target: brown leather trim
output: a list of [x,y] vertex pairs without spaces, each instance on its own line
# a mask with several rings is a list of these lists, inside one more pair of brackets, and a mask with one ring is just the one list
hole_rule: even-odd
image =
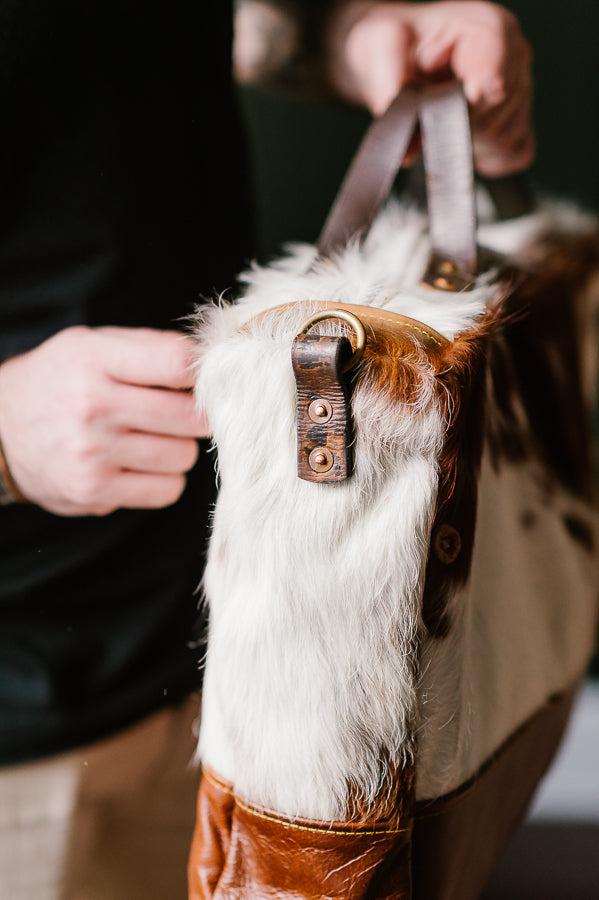
[[495,869],[509,838],[522,820],[539,781],[550,764],[564,732],[578,686],[578,681],[575,687],[553,698],[510,737],[485,765],[465,786],[439,799],[421,802],[416,805],[412,855],[414,900],[476,900]]
[[214,775],[204,770],[198,796],[196,823],[190,853],[188,869],[189,900],[200,900],[213,897],[230,853],[232,824],[235,801],[231,788]]
[[198,817],[189,864],[189,900],[256,900],[269,897],[290,900],[301,898],[329,898],[333,900],[410,900],[410,859],[411,819],[401,828],[389,830],[354,826],[348,823],[321,824],[302,819],[290,820],[234,797],[231,787],[205,768],[198,798]]
[[295,303],[283,304],[264,311],[247,323],[246,328],[251,322],[293,307],[305,307],[307,316],[313,312],[329,309],[338,309],[352,313],[360,319],[366,328],[384,337],[397,340],[407,336],[412,340],[416,340],[427,349],[440,351],[451,343],[442,335],[422,322],[388,310],[368,306],[331,301],[298,301]]
[[231,796],[234,797],[233,785],[218,776],[213,770],[206,766],[202,766],[202,776],[209,780],[208,781],[212,783],[213,787],[218,791]]
[[242,809],[249,815],[277,824],[286,829],[313,832],[319,834],[335,834],[345,836],[389,836],[404,833],[411,829],[412,820],[407,818],[400,828],[386,828],[366,827],[362,824],[343,821],[335,821],[328,823],[320,823],[313,820],[299,817],[291,818],[283,816],[276,812],[248,802],[234,793],[232,785],[224,781],[208,767],[203,767],[202,777],[212,784],[213,789],[232,798],[235,805]]
[[395,829],[370,828],[345,822],[321,823],[303,819],[289,819],[235,797],[231,787],[205,768],[198,798],[198,818],[190,858],[190,900],[239,900],[275,897],[287,900],[326,898],[346,900],[476,900],[494,870],[508,840],[523,817],[535,789],[556,751],[569,715],[577,686],[553,698],[516,731],[466,785],[442,798],[417,803],[414,820],[407,818]]

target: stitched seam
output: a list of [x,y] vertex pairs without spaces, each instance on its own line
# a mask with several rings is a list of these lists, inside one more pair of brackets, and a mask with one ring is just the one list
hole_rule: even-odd
[[408,832],[408,828],[397,829],[393,830],[375,829],[351,830],[334,828],[330,829],[306,826],[291,822],[287,822],[275,816],[260,812],[247,805],[234,795],[234,791],[217,780],[208,770],[203,769],[203,777],[219,790],[234,798],[236,806],[253,816],[282,825],[283,827],[312,833],[351,836],[393,835]]
[[[298,301],[285,304],[268,309],[249,319],[240,329],[240,331],[247,330],[252,323],[272,313],[277,312],[284,308],[297,307],[314,303],[324,311],[329,308],[351,309],[354,304],[334,304],[334,301]],[[418,326],[404,321],[403,326],[427,338],[437,346],[441,347],[450,342],[445,339],[441,342],[429,331],[424,328]],[[363,316],[370,322],[379,322],[385,324],[390,324],[394,315],[401,315],[387,311],[389,316],[377,316],[372,314],[369,310],[374,308],[368,307],[369,313]],[[401,316],[402,320],[409,317]],[[329,307],[329,303],[335,305]]]
[[[440,341],[428,330],[404,320],[409,317],[402,316],[402,326],[426,337],[436,345],[440,347],[445,345]],[[388,316],[371,314],[370,307],[368,313],[362,316],[369,322],[378,322],[392,326],[393,318],[396,314],[389,312]],[[340,304],[338,305],[340,309],[351,309],[352,304]],[[359,313],[353,313],[357,315],[359,319]]]
[[[402,326],[415,332],[427,338],[440,348],[443,344],[438,340],[428,331],[413,324],[403,321]],[[369,315],[368,317],[364,316],[369,322],[380,322],[384,324],[391,324],[388,318],[381,316],[375,316]]]
[[373,836],[380,835],[393,835],[409,832],[408,828],[397,829],[393,830],[382,830],[374,829],[355,831],[335,828],[331,829],[310,827],[291,822],[287,822],[274,816],[259,812],[245,804],[237,798],[235,800],[237,806],[249,814],[262,819],[281,825],[287,829],[291,829],[324,835],[362,836],[367,835]]
[[203,768],[202,775],[206,780],[220,791],[234,797],[234,793],[232,789],[228,787],[223,783],[219,781],[207,770]]

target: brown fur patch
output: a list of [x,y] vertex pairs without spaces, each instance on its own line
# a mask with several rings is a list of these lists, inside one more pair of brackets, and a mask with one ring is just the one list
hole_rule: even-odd
[[[444,367],[437,374],[448,422],[445,444],[440,459],[439,493],[433,531],[445,523],[460,532],[461,550],[453,563],[442,562],[434,552],[429,553],[423,604],[423,621],[433,637],[447,636],[450,628],[448,605],[454,589],[467,581],[470,573],[476,518],[478,480],[483,444],[487,440],[496,467],[534,457],[543,462],[545,495],[549,505],[555,481],[587,500],[592,494],[589,422],[583,396],[577,301],[599,264],[599,243],[595,234],[585,237],[564,235],[544,237],[530,252],[531,258],[543,261],[526,277],[514,269],[505,271],[498,287],[499,299],[470,331],[458,336],[443,354]],[[588,545],[591,538],[587,529],[581,529],[577,523],[563,522],[574,538]]]
[[433,535],[442,526],[449,526],[460,535],[460,551],[452,562],[447,562],[431,549],[428,556],[423,602],[423,622],[431,636],[440,638],[449,634],[448,600],[456,587],[467,580],[470,570],[476,520],[478,477],[480,466],[485,409],[484,396],[484,364],[489,332],[494,317],[487,314],[475,328],[457,337],[444,354],[443,365],[438,374],[439,394],[448,424],[443,448],[439,460],[439,483],[436,514],[433,525]]
[[[586,286],[599,267],[599,242],[595,233],[584,237],[573,235],[547,235],[530,250],[530,256],[538,261],[534,270],[506,300],[504,306],[508,314],[526,312],[509,320],[503,332],[492,342],[489,365],[493,389],[494,419],[489,421],[487,432],[496,466],[504,459],[513,460],[533,455],[542,461],[550,477],[582,498],[589,499],[592,495],[592,464],[590,450],[589,418],[583,397],[579,302]],[[522,406],[529,424],[526,432],[517,423],[516,398]]]
[[347,808],[349,812],[348,819],[355,826],[375,827],[390,829],[399,827],[402,822],[411,817],[415,801],[415,766],[413,761],[407,761],[400,770],[385,759],[386,753],[381,751],[381,770],[386,773],[385,783],[372,807],[366,806],[363,799],[350,784]]

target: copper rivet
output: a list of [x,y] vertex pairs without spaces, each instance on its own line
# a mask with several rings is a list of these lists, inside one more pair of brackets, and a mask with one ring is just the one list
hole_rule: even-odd
[[333,411],[330,402],[323,398],[315,398],[310,404],[308,410],[309,419],[318,424],[324,424],[329,421],[332,416]]
[[457,271],[457,265],[453,262],[449,260],[444,260],[439,263],[438,268],[439,272],[445,275],[455,274]]
[[435,531],[433,542],[434,549],[438,559],[443,563],[447,565],[452,564],[457,558],[461,550],[461,538],[459,532],[452,526],[448,524],[441,524]]
[[315,472],[320,473],[324,473],[328,471],[332,468],[334,460],[333,455],[329,449],[325,447],[326,448],[314,448],[310,453],[308,461],[311,469]]
[[434,279],[434,283],[435,287],[444,290],[449,290],[455,288],[455,280],[441,276]]

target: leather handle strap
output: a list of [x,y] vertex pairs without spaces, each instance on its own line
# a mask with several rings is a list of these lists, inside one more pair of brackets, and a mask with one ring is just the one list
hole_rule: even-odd
[[407,151],[416,126],[418,110],[418,95],[415,88],[406,88],[394,100],[383,115],[374,120],[362,141],[345,177],[326,221],[318,242],[318,249],[321,255],[327,256],[356,236],[365,237],[376,215],[387,196]]
[[451,262],[462,272],[473,273],[476,269],[476,229],[472,151],[467,104],[460,83],[452,81],[441,84],[404,89],[381,117],[374,121],[358,150],[326,221],[318,243],[319,252],[326,257],[354,236],[365,237],[376,215],[386,198],[407,151],[418,121],[421,125],[433,256]]
[[467,103],[460,84],[454,82],[425,89],[419,104],[419,114],[422,133],[423,156],[427,187],[430,238],[433,257],[451,261],[463,272],[471,274],[476,273],[476,224],[472,143]]

